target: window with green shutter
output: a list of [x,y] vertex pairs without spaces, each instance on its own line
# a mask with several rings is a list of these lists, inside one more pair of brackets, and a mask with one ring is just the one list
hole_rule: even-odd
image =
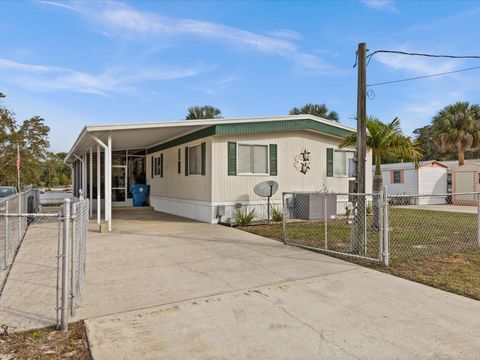
[[160,156],[160,177],[163,178],[164,172],[164,156],[163,152]]
[[206,142],[202,142],[201,145],[201,175],[206,175]]
[[333,177],[333,157],[334,149],[332,148],[327,148],[326,157],[327,157],[326,161],[327,169],[327,177]]
[[269,160],[270,164],[269,169],[270,167],[270,175],[273,176],[277,176],[277,145],[275,144],[270,144],[269,147]]
[[237,146],[236,142],[228,142],[228,155],[227,153],[228,161],[228,174],[229,176],[233,176],[237,175],[237,163],[236,165],[237,159]]
[[184,167],[185,171],[185,176],[188,176],[189,169],[188,158],[188,147],[185,147],[185,169]]

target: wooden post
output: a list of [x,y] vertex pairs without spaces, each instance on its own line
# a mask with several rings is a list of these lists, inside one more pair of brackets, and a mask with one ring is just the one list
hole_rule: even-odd
[[357,156],[357,193],[365,193],[366,186],[365,181],[366,170],[365,166],[366,160],[366,85],[366,43],[359,43],[357,52],[358,64],[358,73],[357,96],[357,140],[356,144]]
[[[358,70],[357,89],[357,130],[356,143],[357,171],[356,178],[357,184],[356,189],[358,194],[366,194],[366,104],[366,43],[359,43],[357,53]],[[357,198],[357,216],[355,220],[357,226],[356,237],[356,245],[354,251],[359,252],[366,247],[366,200],[365,195],[359,195]]]

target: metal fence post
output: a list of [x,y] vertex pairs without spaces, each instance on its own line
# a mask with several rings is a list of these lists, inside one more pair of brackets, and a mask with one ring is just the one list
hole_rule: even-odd
[[68,249],[69,245],[70,225],[70,218],[71,220],[70,211],[71,201],[69,198],[65,198],[63,202],[63,228],[62,261],[62,282],[61,311],[61,331],[67,331],[68,329],[68,266]]
[[284,241],[285,245],[287,243],[286,224],[287,206],[286,208],[285,197],[286,193],[284,192],[282,192],[282,205],[283,213],[282,224],[284,237]]
[[76,224],[77,212],[77,208],[74,203],[72,207],[71,217],[72,221],[71,242],[71,262],[70,277],[71,297],[70,310],[71,316],[75,316],[74,296],[75,276],[74,277],[75,271],[75,267],[76,241]]
[[480,193],[477,193],[477,244],[480,249]]
[[[378,231],[379,235],[379,261],[383,262],[384,257],[383,257],[384,235],[384,210],[385,212],[384,196],[383,192],[381,193],[377,193],[373,195],[379,197],[378,201],[374,199],[374,204],[375,202],[380,205],[379,206],[379,210],[377,214],[378,218],[378,222],[379,227]],[[374,219],[374,222],[377,221],[377,219]]]
[[325,250],[328,250],[328,229],[327,222],[328,218],[327,211],[327,194],[325,190],[324,194],[323,199],[324,197],[324,246]]
[[389,267],[389,258],[390,254],[389,241],[389,231],[388,208],[388,195],[387,188],[385,185],[383,188],[383,245],[383,259],[385,266]]
[[7,259],[8,255],[8,251],[9,231],[9,215],[8,217],[9,211],[9,202],[7,199],[5,202],[5,242],[4,247],[5,253],[4,266],[4,270],[6,270],[8,266],[8,261]]

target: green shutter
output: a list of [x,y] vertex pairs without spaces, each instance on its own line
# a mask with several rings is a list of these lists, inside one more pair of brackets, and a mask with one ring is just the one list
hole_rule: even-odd
[[277,176],[277,145],[275,144],[270,144],[269,147],[269,160],[270,164],[269,169],[270,167],[270,175],[273,176]]
[[201,145],[201,175],[206,175],[206,142],[202,142]]
[[237,166],[236,162],[237,158],[237,146],[236,142],[228,142],[228,174],[229,176],[233,176],[237,175]]
[[154,176],[154,156],[152,156],[151,159],[151,178],[155,177]]
[[189,167],[188,162],[188,147],[185,147],[185,176],[188,176],[188,165]]
[[333,177],[333,153],[334,149],[332,148],[327,148],[327,154],[326,152],[327,158],[327,163],[326,161],[327,167],[327,177]]
[[164,168],[164,156],[163,152],[160,156],[160,177],[163,178]]

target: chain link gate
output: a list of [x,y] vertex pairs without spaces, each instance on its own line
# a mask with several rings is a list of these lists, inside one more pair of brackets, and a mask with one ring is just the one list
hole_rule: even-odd
[[388,246],[384,243],[389,240],[384,227],[386,213],[383,194],[336,193],[323,191],[321,192],[284,192],[282,197],[284,214],[283,219],[284,241],[288,244],[323,252],[360,258],[388,263]]
[[[63,330],[67,330],[69,313],[74,316],[82,297],[85,269],[86,247],[89,217],[89,200],[85,199],[72,203],[70,199],[65,199],[61,209],[39,208],[38,191],[30,190],[7,198],[0,202],[0,297],[8,278],[9,274],[15,262],[16,256],[23,242],[28,241],[35,247],[39,247],[42,253],[34,254],[36,263],[40,263],[44,266],[56,268],[56,284],[50,284],[56,288],[56,304],[52,303],[52,307],[56,313],[56,325]],[[50,280],[41,278],[42,282]]]

